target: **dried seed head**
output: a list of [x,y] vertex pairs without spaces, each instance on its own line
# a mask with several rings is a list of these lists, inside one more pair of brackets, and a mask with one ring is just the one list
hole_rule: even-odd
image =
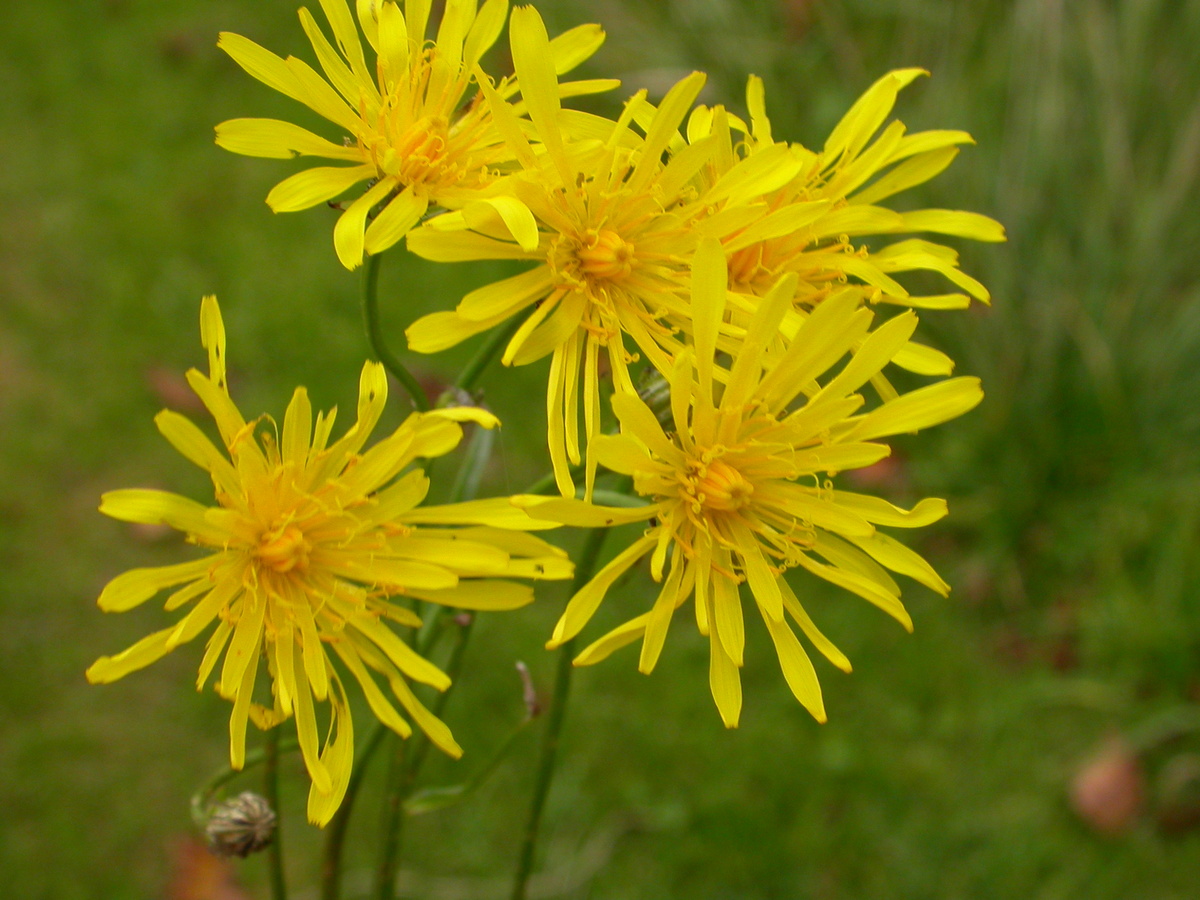
[[216,805],[205,827],[205,833],[210,847],[218,856],[236,856],[242,858],[266,848],[272,841],[276,825],[276,815],[265,798],[252,792],[243,792],[236,797]]

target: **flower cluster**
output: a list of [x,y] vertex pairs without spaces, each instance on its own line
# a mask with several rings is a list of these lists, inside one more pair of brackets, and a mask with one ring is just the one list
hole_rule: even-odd
[[[960,269],[956,251],[913,234],[1002,241],[1002,226],[979,213],[943,209],[892,210],[879,203],[940,173],[971,138],[961,130],[914,133],[889,118],[899,91],[925,72],[908,68],[885,74],[856,102],[818,151],[774,138],[761,79],[749,79],[745,119],[719,106],[696,105],[706,77],[697,71],[677,82],[657,104],[635,92],[614,120],[563,107],[562,99],[614,88],[613,79],[559,80],[598,50],[604,32],[588,24],[551,39],[537,10],[498,0],[448,0],[430,41],[431,0],[356,0],[320,0],[333,41],[305,8],[299,18],[324,73],[227,32],[218,45],[253,77],[309,107],[341,130],[335,141],[277,119],[235,119],[216,126],[217,144],[236,153],[266,157],[316,156],[342,164],[304,169],[280,182],[266,198],[276,212],[329,203],[364,181],[367,188],[340,208],[333,233],[337,258],[349,270],[405,239],[409,250],[431,261],[522,260],[532,266],[410,324],[409,349],[431,354],[502,326],[506,366],[550,359],[546,404],[548,453],[559,496],[523,495],[421,507],[430,483],[416,462],[453,451],[467,422],[492,429],[495,416],[468,406],[412,414],[395,432],[364,451],[388,392],[383,366],[369,362],[362,371],[357,423],[332,442],[333,413],[314,417],[304,388],[296,390],[280,428],[268,416],[245,421],[227,392],[224,329],[215,298],[204,299],[200,322],[210,373],[188,372],[188,380],[215,420],[224,452],[183,416],[163,411],[156,420],[162,435],[213,478],[216,507],[158,490],[106,493],[100,510],[118,519],[176,527],[206,553],[192,562],[120,574],[103,590],[101,608],[125,611],[169,589],[166,609],[189,609],[177,623],[90,667],[90,680],[107,683],[141,668],[212,627],[197,681],[202,687],[223,658],[215,689],[231,702],[231,764],[242,766],[248,720],[265,729],[294,717],[311,783],[309,817],[327,823],[347,788],[354,746],[344,679],[352,675],[379,721],[406,737],[413,721],[446,753],[462,753],[449,731],[414,695],[410,680],[444,691],[450,679],[391,628],[421,626],[411,600],[469,610],[511,610],[532,601],[532,588],[513,579],[563,579],[573,572],[567,555],[529,532],[564,525],[595,528],[645,522],[644,532],[587,580],[569,601],[548,646],[568,645],[585,628],[618,578],[645,557],[660,591],[652,605],[586,647],[574,661],[589,665],[640,639],[640,671],[654,669],[676,610],[691,600],[698,630],[710,643],[710,689],[725,725],[739,723],[745,638],[743,583],[774,644],[788,686],[815,718],[826,718],[818,677],[795,629],[834,665],[848,672],[851,664],[809,617],[786,575],[799,568],[872,602],[911,629],[894,573],[946,594],[950,588],[923,558],[880,529],[924,527],[947,514],[945,501],[925,498],[910,509],[834,486],[836,474],[877,463],[891,452],[885,438],[934,426],[967,412],[983,399],[979,379],[953,376],[949,357],[914,340],[918,310],[954,309],[991,299],[983,285]],[[507,20],[514,74],[493,78],[480,62]],[[953,287],[940,294],[913,293],[904,272],[937,273]],[[888,375],[892,366],[938,381],[901,393]],[[637,389],[648,373],[667,388],[656,401]],[[271,702],[253,699],[264,659]],[[319,740],[316,704],[328,704],[328,737]],[[598,478],[633,488],[619,500]]]

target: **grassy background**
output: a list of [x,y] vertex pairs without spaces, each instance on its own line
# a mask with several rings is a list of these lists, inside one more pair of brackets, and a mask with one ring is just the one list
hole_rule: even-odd
[[[788,695],[761,628],[751,628],[742,728],[726,734],[708,697],[704,642],[678,627],[653,678],[639,677],[628,653],[578,675],[560,774],[547,814],[547,895],[577,898],[1185,898],[1200,880],[1200,835],[1157,825],[1164,770],[1200,745],[1187,736],[1142,755],[1151,801],[1125,834],[1101,838],[1073,816],[1065,797],[1073,773],[1108,734],[1144,735],[1163,716],[1193,717],[1200,694],[1198,389],[1200,97],[1200,5],[1150,0],[975,0],[966,3],[769,0],[540,3],[554,30],[595,19],[611,34],[592,71],[655,87],[696,66],[711,73],[706,99],[740,109],[746,73],[762,74],[777,135],[816,146],[856,95],[889,67],[925,65],[934,77],[904,91],[898,111],[910,128],[964,127],[979,139],[947,173],[907,202],[981,210],[1009,226],[1008,246],[962,247],[966,267],[994,290],[993,309],[923,318],[924,335],[984,379],[989,398],[977,412],[904,448],[882,491],[898,500],[931,493],[949,497],[953,514],[921,546],[956,587],[948,602],[912,586],[913,637],[864,604],[803,582],[814,616],[856,663],[852,678],[818,662],[831,722],[816,726]],[[281,411],[294,384],[306,383],[319,406],[349,408],[365,349],[352,277],[338,267],[331,246],[332,213],[273,216],[261,200],[288,164],[236,157],[212,146],[211,125],[232,116],[270,115],[302,121],[292,103],[248,78],[213,46],[218,30],[239,31],[278,51],[309,55],[290,2],[51,0],[9,8],[0,38],[0,200],[0,774],[0,866],[7,896],[61,900],[163,897],[174,837],[188,832],[186,797],[225,756],[226,703],[190,690],[198,652],[191,647],[112,687],[88,688],[81,672],[98,655],[125,646],[163,621],[155,608],[107,618],[93,607],[103,582],[127,567],[178,560],[178,544],[104,519],[94,511],[102,490],[143,484],[205,496],[204,478],[156,436],[151,418],[162,405],[181,406],[180,373],[202,361],[196,325],[199,295],[215,291],[226,314],[235,391],[244,409]],[[469,805],[412,820],[407,861],[424,896],[502,897],[527,799],[536,744],[529,729],[506,764]],[[481,759],[522,714],[516,658],[548,686],[554,659],[539,648],[563,599],[551,589],[533,610],[481,623],[449,720],[471,755]],[[398,347],[407,322],[498,276],[485,266],[435,267],[397,254],[384,265],[385,318]],[[493,490],[517,490],[545,466],[541,422],[519,418],[543,371],[494,372],[485,397],[511,424],[502,432]],[[301,823],[305,778],[288,762],[288,860],[296,885],[312,885],[319,834]],[[348,862],[353,885],[372,860],[377,800],[369,782]],[[432,377],[453,372],[467,349],[417,362]],[[449,783],[472,765],[437,761],[430,782]],[[238,873],[262,895],[262,863],[252,859]],[[642,602],[644,573],[625,586],[630,608]]]

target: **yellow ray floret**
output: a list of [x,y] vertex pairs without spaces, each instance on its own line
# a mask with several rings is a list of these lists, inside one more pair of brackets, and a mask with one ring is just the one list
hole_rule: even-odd
[[[341,128],[346,138],[333,143],[296,125],[272,119],[234,119],[216,126],[216,143],[236,153],[265,157],[314,156],[351,164],[306,169],[276,185],[266,200],[275,212],[300,210],[330,201],[360,182],[371,180],[370,188],[346,207],[334,229],[337,256],[348,269],[360,265],[364,253],[376,254],[393,245],[419,221],[431,204],[454,207],[485,190],[513,158],[472,86],[474,68],[503,31],[508,0],[487,0],[478,10],[476,0],[448,0],[434,41],[426,41],[430,0],[406,0],[403,11],[393,0],[358,0],[358,27],[344,0],[319,0],[335,39],[332,44],[307,8],[300,9],[300,20],[325,77],[296,57],[281,58],[238,34],[222,33],[218,45],[254,78],[302,103]],[[612,80],[557,83],[557,78],[589,57],[605,38],[598,26],[589,25],[570,30],[549,44],[548,55],[561,97],[596,92],[616,86]],[[520,90],[514,78],[505,78],[496,90],[508,98]],[[369,65],[358,33],[360,28],[376,58]],[[368,223],[369,214],[378,207],[380,212]]]
[[710,641],[710,685],[719,712],[728,728],[737,725],[741,706],[740,676],[745,639],[740,585],[745,582],[774,643],[787,683],[799,701],[821,722],[826,718],[821,693],[812,664],[792,629],[793,622],[834,665],[849,671],[848,661],[815,626],[782,575],[799,567],[861,596],[912,629],[890,571],[906,575],[944,595],[949,588],[924,559],[876,527],[918,527],[936,521],[947,513],[944,501],[928,498],[907,511],[878,498],[834,489],[830,478],[839,471],[872,465],[891,451],[876,439],[938,424],[972,409],[983,397],[976,378],[944,380],[863,411],[859,389],[893,359],[917,323],[909,311],[870,331],[873,315],[848,294],[834,295],[806,318],[783,354],[768,361],[765,351],[790,307],[797,276],[787,276],[765,296],[747,330],[743,348],[726,374],[713,365],[726,300],[724,254],[716,239],[704,239],[697,252],[692,292],[697,324],[693,341],[670,372],[671,427],[666,429],[636,394],[616,394],[612,401],[622,432],[593,441],[601,465],[629,476],[647,505],[637,508],[597,507],[575,499],[522,497],[513,501],[539,518],[592,527],[640,521],[653,522],[639,539],[620,553],[571,599],[548,644],[555,647],[576,636],[596,611],[610,585],[639,560],[650,555],[651,574],[663,585],[652,608],[586,647],[575,663],[591,665],[626,644],[642,640],[639,668],[648,674],[656,665],[674,610],[693,597],[698,628]]
[[[330,442],[336,410],[315,417],[305,388],[295,390],[280,431],[267,416],[246,422],[229,395],[226,381],[224,328],[216,299],[206,296],[201,307],[201,335],[209,356],[209,375],[191,369],[186,378],[214,418],[225,449],[220,451],[191,420],[167,410],[155,422],[170,444],[212,476],[217,506],[208,506],[169,492],[139,488],[104,494],[100,511],[119,520],[168,525],[207,552],[199,559],[164,567],[132,570],[114,578],[102,591],[98,604],[106,611],[126,611],[169,589],[166,610],[187,609],[180,621],[94,663],[86,673],[92,683],[114,682],[211,629],[196,685],[201,689],[224,654],[215,689],[232,703],[230,754],[233,768],[243,766],[248,718],[265,728],[294,716],[304,761],[313,781],[307,811],[313,823],[324,825],[337,809],[348,782],[353,754],[352,725],[341,680],[345,671],[354,676],[378,720],[405,737],[412,729],[393,701],[444,751],[456,757],[462,753],[447,727],[422,705],[407,684],[410,679],[444,691],[450,679],[397,635],[389,623],[414,628],[421,620],[407,607],[388,599],[397,595],[469,610],[508,610],[533,601],[532,587],[507,578],[558,579],[569,577],[573,568],[562,551],[525,532],[554,525],[531,519],[503,498],[420,508],[430,482],[412,462],[450,453],[462,438],[461,421],[492,429],[499,421],[486,410],[459,408],[415,414],[368,450],[363,449],[384,408],[388,386],[382,365],[367,362],[362,371],[356,423],[340,439]],[[270,683],[270,707],[253,700],[263,661]],[[328,739],[321,748],[315,703],[329,703]],[[376,682],[381,676],[392,697]]]

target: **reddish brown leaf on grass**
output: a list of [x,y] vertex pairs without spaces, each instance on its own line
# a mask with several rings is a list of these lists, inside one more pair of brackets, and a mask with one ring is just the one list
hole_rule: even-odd
[[251,895],[240,886],[229,861],[214,856],[203,843],[192,837],[183,837],[176,840],[172,847],[172,874],[165,896],[167,900],[252,900]]
[[1143,811],[1145,800],[1145,779],[1141,765],[1133,748],[1120,736],[1109,738],[1093,758],[1078,771],[1071,785],[1070,796],[1072,806],[1083,821],[1096,831],[1109,836],[1118,835],[1128,830]]

